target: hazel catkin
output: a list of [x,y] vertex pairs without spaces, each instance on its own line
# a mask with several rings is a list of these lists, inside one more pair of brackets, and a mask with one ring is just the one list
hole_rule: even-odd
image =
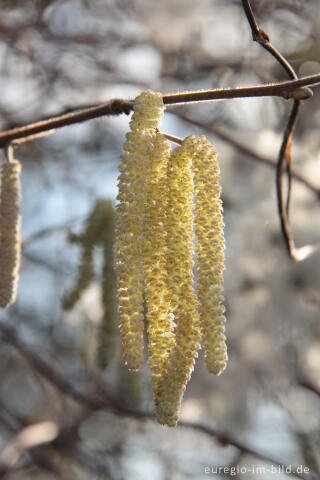
[[5,308],[15,301],[17,290],[18,277],[20,264],[21,246],[20,232],[21,224],[20,205],[21,187],[20,183],[21,165],[18,160],[13,160],[2,165],[1,172],[0,214],[0,307]]
[[185,388],[193,369],[200,345],[200,334],[198,308],[196,296],[194,291],[193,266],[193,244],[194,240],[193,223],[193,182],[191,166],[193,141],[195,137],[187,137],[182,144],[172,151],[168,167],[168,199],[167,222],[167,254],[168,288],[170,293],[176,324],[176,342],[167,363],[166,370],[162,378],[156,405],[157,414],[159,423],[175,426],[178,419],[178,413]]
[[161,134],[157,133],[151,148],[148,163],[146,169],[145,190],[146,188],[145,211],[143,225],[143,233],[144,237],[143,248],[143,260],[146,304],[147,314],[149,356],[148,361],[154,384],[155,397],[157,395],[158,381],[164,372],[166,363],[175,342],[174,323],[168,287],[167,258],[167,234],[166,230],[168,201],[167,186],[167,175],[168,161],[170,154],[170,144]]
[[[227,356],[224,331],[225,323],[222,289],[224,262],[224,240],[219,169],[214,148],[204,137],[189,136],[171,152],[167,141],[158,129],[164,108],[161,95],[148,91],[135,98],[133,116],[130,123],[131,131],[127,134],[120,167],[116,238],[117,250],[117,285],[120,325],[125,361],[129,368],[137,369],[143,364],[144,298],[146,306],[149,357],[148,361],[152,376],[157,417],[159,423],[174,427],[177,423],[181,401],[202,341],[209,372],[219,375],[226,366]],[[195,266],[197,274],[196,281],[192,273]]]
[[220,172],[217,157],[217,153],[209,141],[203,135],[195,143],[193,159],[193,166],[195,190],[195,222],[197,242],[196,247],[197,255],[196,259],[198,282],[197,281],[202,342],[204,349],[206,362],[209,372],[219,376],[226,367],[227,357],[227,351],[225,339],[225,320],[222,290],[224,263],[224,225],[222,215],[222,203],[220,197],[221,192],[220,181]]
[[130,123],[131,131],[127,133],[121,158],[120,173],[118,183],[119,188],[117,212],[116,239],[117,291],[120,330],[125,361],[129,369],[138,370],[144,362],[144,342],[143,335],[144,327],[143,300],[144,296],[143,259],[144,240],[143,235],[143,218],[145,211],[145,192],[146,170],[149,159],[150,150],[156,135],[155,131],[158,127],[164,111],[162,95],[148,91],[139,95],[134,101],[134,111]]

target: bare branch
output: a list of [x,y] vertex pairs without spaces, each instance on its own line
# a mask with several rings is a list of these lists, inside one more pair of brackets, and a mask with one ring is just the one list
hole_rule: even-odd
[[252,33],[252,38],[271,54],[287,72],[290,78],[294,79],[298,78],[296,73],[293,68],[290,64],[275,47],[271,44],[269,35],[262,29],[258,25],[253,12],[250,4],[250,0],[242,0],[242,4],[250,26]]
[[[72,383],[55,370],[50,365],[19,339],[14,328],[2,322],[0,324],[0,331],[4,336],[6,341],[12,345],[26,358],[27,358],[35,370],[44,377],[48,381],[57,387],[60,392],[70,397],[85,406],[84,415],[79,414],[79,422],[74,423],[77,425],[91,412],[102,409],[106,409],[111,411],[115,414],[133,418],[137,420],[148,419],[155,420],[155,415],[151,412],[140,411],[129,408],[109,396],[105,389],[104,385],[100,378],[96,378],[97,390],[95,395],[80,392]],[[181,421],[178,428],[191,428],[204,433],[215,439],[223,445],[231,445],[241,451],[254,457],[282,468],[284,472],[289,471],[289,468],[283,463],[250,447],[243,443],[235,439],[229,434],[201,424]],[[312,474],[306,475],[303,473],[299,473],[293,468],[290,474],[304,480],[309,480],[315,478]]]
[[[272,168],[276,168],[277,162],[255,151],[241,142],[237,140],[231,135],[226,132],[222,129],[218,127],[214,126],[202,121],[196,120],[185,114],[178,112],[169,112],[184,121],[194,125],[218,137],[231,145],[238,151],[244,153],[248,157],[258,162],[266,165]],[[319,200],[320,197],[320,187],[318,187],[313,184],[299,173],[292,169],[292,177],[298,181],[303,184],[309,189],[316,195]]]
[[[293,261],[300,261],[310,256],[320,249],[320,244],[312,245],[306,245],[298,249],[295,246],[291,230],[289,219],[289,214],[291,194],[292,175],[291,160],[291,148],[294,129],[300,109],[301,102],[302,98],[298,95],[294,97],[294,102],[284,134],[283,139],[278,158],[276,173],[276,183],[278,206],[281,228],[289,256]],[[269,36],[265,31],[259,28],[250,4],[250,0],[242,0],[242,5],[250,26],[252,33],[253,40],[258,42],[264,48],[275,58],[286,71],[291,79],[295,82],[299,82],[297,75],[290,63],[271,45]],[[286,162],[286,169],[288,181],[288,187],[286,199],[285,201],[282,188],[282,178],[284,162]]]
[[[282,97],[286,99],[292,98],[307,99],[311,97],[313,93],[309,88],[301,88],[303,87],[320,84],[320,74],[316,74],[296,80],[272,84],[240,88],[222,89],[193,92],[187,92],[178,94],[164,95],[163,100],[165,105],[189,103],[236,98],[273,96]],[[104,104],[95,106],[82,110],[58,116],[5,131],[0,133],[0,148],[4,148],[10,143],[32,141],[39,137],[43,136],[43,132],[53,133],[59,128],[77,123],[104,116],[109,115],[129,114],[133,107],[133,102],[128,100],[116,99]]]

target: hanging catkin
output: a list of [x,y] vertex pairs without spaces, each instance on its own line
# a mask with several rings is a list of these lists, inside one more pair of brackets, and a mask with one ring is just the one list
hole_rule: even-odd
[[219,376],[225,368],[227,360],[227,352],[225,340],[225,321],[222,291],[224,263],[224,225],[222,215],[222,205],[220,197],[221,192],[220,181],[220,172],[217,160],[217,153],[209,141],[203,136],[196,140],[194,145],[193,164],[195,191],[195,221],[197,241],[196,247],[197,255],[198,294],[202,339],[202,344],[204,348],[206,361],[209,372]]
[[117,212],[116,242],[117,284],[119,319],[125,361],[129,369],[138,370],[143,363],[144,342],[143,337],[144,322],[143,307],[143,253],[144,249],[143,228],[143,216],[145,212],[145,188],[147,164],[149,160],[150,151],[156,136],[155,132],[163,115],[164,107],[161,95],[148,91],[138,96],[134,103],[134,112],[130,123],[131,131],[127,134],[121,158],[120,172],[118,184],[119,188]]
[[[158,423],[176,426],[182,398],[199,350],[201,336],[209,372],[219,375],[225,367],[227,359],[224,331],[225,319],[222,292],[222,274],[224,267],[224,242],[219,169],[214,148],[205,138],[188,137],[170,153],[168,143],[158,129],[164,108],[161,95],[147,91],[138,96],[134,103],[134,113],[130,123],[131,131],[127,134],[120,168],[118,201],[117,249],[118,300],[121,332],[125,360],[130,369],[138,369],[143,361],[143,296],[145,297],[149,347],[149,364],[152,375]],[[193,279],[194,256],[196,252],[197,283]]]
[[156,397],[156,407],[159,422],[172,426],[176,425],[178,418],[178,413],[185,388],[192,372],[199,347],[200,337],[199,320],[196,297],[194,292],[193,275],[193,244],[194,238],[192,209],[193,211],[193,183],[191,167],[192,152],[194,137],[187,137],[182,144],[174,149],[171,155],[168,167],[168,200],[167,223],[167,255],[168,287],[171,298],[173,311],[177,325],[176,332],[176,344],[168,360],[166,371],[161,380],[158,400]]
[[166,257],[167,249],[167,231],[166,233],[168,200],[167,189],[167,175],[168,161],[170,154],[170,143],[158,132],[151,149],[146,171],[146,191],[145,212],[143,224],[144,246],[143,254],[144,270],[145,292],[148,326],[149,366],[153,377],[155,397],[158,395],[158,383],[164,372],[166,363],[175,341],[173,316],[171,309],[170,296],[168,290],[168,281]]
[[2,165],[1,172],[0,216],[0,307],[5,308],[15,301],[16,296],[19,270],[21,245],[20,234],[21,219],[20,212],[20,184],[21,164],[18,160],[13,160]]

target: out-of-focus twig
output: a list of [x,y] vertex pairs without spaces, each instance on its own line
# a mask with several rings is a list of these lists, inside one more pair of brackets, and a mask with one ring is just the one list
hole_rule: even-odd
[[308,379],[305,377],[300,376],[297,380],[297,384],[302,387],[312,392],[320,398],[320,388]]
[[4,449],[0,455],[0,464],[2,468],[5,467],[9,468],[17,463],[22,454],[30,449],[53,441],[57,436],[59,432],[59,429],[55,422],[46,421],[31,425],[30,425],[22,429]]
[[[19,338],[14,328],[0,321],[0,331],[7,342],[15,347],[29,362],[34,369],[46,380],[58,388],[61,393],[72,398],[84,406],[84,416],[80,415],[80,422],[85,418],[89,412],[104,409],[111,411],[115,414],[140,420],[148,418],[154,421],[155,417],[152,412],[147,412],[135,410],[127,407],[119,402],[114,398],[108,395],[102,380],[96,379],[97,388],[95,393],[86,393],[79,391],[77,387],[69,380],[51,366]],[[181,421],[179,427],[191,428],[204,433],[215,439],[223,445],[231,445],[243,452],[264,461],[278,466],[285,472],[291,470],[285,464],[237,440],[230,434],[201,424]],[[292,468],[290,474],[304,480],[317,480],[312,474],[308,475],[299,472]]]
[[[60,470],[56,464],[46,453],[36,449],[28,450],[30,461],[25,462],[21,468],[26,468],[29,466],[34,465],[40,469],[43,470],[52,477],[62,479]],[[0,400],[0,422],[4,425],[6,429],[15,434],[15,439],[19,436],[19,432],[29,425],[22,417],[15,414]],[[10,474],[15,472],[20,468],[9,461],[9,455],[12,461],[13,459],[13,450],[8,450],[4,457],[3,457],[6,447],[0,457],[0,479],[4,478],[7,479]],[[8,444],[12,446],[12,441]],[[19,454],[23,453],[21,449]],[[18,460],[16,456],[14,460]]]
[[85,219],[85,216],[81,216],[70,219],[69,221],[57,225],[53,225],[49,227],[46,227],[35,232],[24,238],[22,242],[22,250],[26,248],[32,243],[37,240],[57,232],[59,231],[63,231],[65,230],[72,225],[77,222],[79,222]]
[[[247,157],[251,158],[255,161],[262,163],[273,168],[277,168],[277,162],[257,152],[241,142],[237,140],[231,135],[226,132],[222,129],[218,127],[209,124],[205,122],[194,119],[188,115],[179,112],[175,112],[171,111],[170,113],[176,116],[182,120],[189,123],[194,125],[218,137],[232,146],[238,151],[244,153]],[[314,184],[304,177],[299,173],[292,169],[292,177],[298,181],[303,184],[314,193],[320,200],[320,187],[315,186]]]
[[56,387],[63,393],[83,404],[91,406],[93,408],[98,409],[107,404],[100,399],[79,390],[61,374],[56,371],[53,367],[35,352],[30,349],[18,336],[14,328],[4,322],[0,322],[0,331],[6,342],[14,346],[19,352],[40,375]]

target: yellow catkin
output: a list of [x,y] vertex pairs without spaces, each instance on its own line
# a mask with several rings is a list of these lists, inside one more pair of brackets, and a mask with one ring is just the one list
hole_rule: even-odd
[[206,361],[209,372],[219,376],[225,368],[227,360],[227,352],[225,340],[225,321],[222,291],[224,263],[224,226],[222,214],[222,203],[220,197],[221,190],[220,183],[220,172],[217,160],[217,153],[209,141],[204,137],[200,137],[194,144],[193,166],[195,190],[195,221],[197,241],[196,247],[197,255],[198,296],[202,337],[202,344],[204,348]]
[[187,137],[181,146],[175,148],[171,155],[168,168],[168,202],[167,225],[167,255],[168,285],[171,296],[173,311],[177,325],[176,332],[176,343],[169,359],[166,371],[161,380],[158,398],[156,398],[156,408],[159,423],[175,426],[177,422],[179,410],[184,391],[192,372],[199,347],[200,335],[199,320],[196,297],[194,292],[193,277],[193,243],[194,239],[193,226],[193,181],[191,168],[192,148],[194,137]]
[[21,166],[20,162],[16,160],[3,164],[1,171],[0,219],[0,307],[5,308],[15,301],[17,289],[18,278],[20,263],[21,244],[20,235],[21,222],[20,209],[20,192],[21,188],[20,183]]
[[148,91],[139,95],[134,101],[134,112],[130,123],[131,131],[127,134],[121,158],[120,172],[118,184],[119,188],[117,212],[116,241],[117,289],[120,330],[122,339],[124,359],[129,369],[138,370],[143,363],[143,352],[144,348],[143,333],[144,326],[143,303],[143,234],[142,236],[145,195],[145,174],[149,157],[150,146],[155,138],[155,132],[163,115],[164,107],[161,94]]
[[145,212],[143,224],[144,246],[143,255],[146,305],[147,309],[149,356],[148,362],[153,378],[155,394],[157,396],[157,386],[159,378],[164,372],[165,364],[175,342],[173,315],[171,311],[170,299],[167,286],[168,280],[166,259],[167,247],[166,219],[167,213],[167,173],[168,159],[170,155],[170,144],[161,133],[157,133],[151,150],[146,173],[146,187]]

